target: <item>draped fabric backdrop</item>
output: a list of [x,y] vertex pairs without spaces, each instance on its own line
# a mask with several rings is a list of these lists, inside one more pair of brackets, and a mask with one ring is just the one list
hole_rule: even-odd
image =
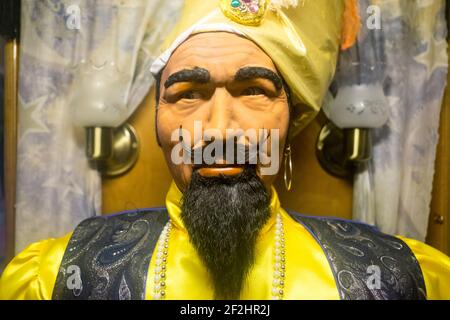
[[[144,98],[153,82],[149,67],[155,56],[154,51],[171,29],[181,9],[182,1],[142,0],[23,0],[20,55],[18,156],[16,219],[16,251],[20,251],[29,243],[51,237],[63,236],[84,219],[101,213],[101,181],[97,172],[89,168],[84,151],[84,130],[73,125],[71,121],[72,112],[68,106],[68,98],[79,84],[74,79],[74,72],[82,59],[94,59],[96,64],[106,62],[111,56],[118,60],[121,70],[130,74],[128,86],[122,89],[128,91],[128,110],[130,115]],[[77,24],[77,7],[80,19]]]
[[[386,62],[384,87],[389,103],[389,121],[385,126],[374,131],[374,158],[355,176],[354,191],[354,219],[377,225],[384,232],[412,237],[423,241],[426,236],[430,206],[436,149],[439,137],[438,132],[441,105],[447,77],[448,65],[446,33],[445,0],[361,0],[361,11],[365,11],[368,4],[378,5],[381,10],[382,29],[384,52]],[[360,39],[360,51],[364,53],[367,48],[364,39]]]

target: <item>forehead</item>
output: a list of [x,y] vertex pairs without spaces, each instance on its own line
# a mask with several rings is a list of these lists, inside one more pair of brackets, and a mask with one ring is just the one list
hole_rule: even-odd
[[267,68],[277,73],[277,71],[270,57],[252,41],[235,34],[224,32],[210,32],[193,35],[189,38],[174,51],[163,73],[163,79],[173,73],[185,69],[191,69],[195,67],[201,67],[210,71],[212,77],[221,77],[234,76],[237,70],[245,66],[257,66]]

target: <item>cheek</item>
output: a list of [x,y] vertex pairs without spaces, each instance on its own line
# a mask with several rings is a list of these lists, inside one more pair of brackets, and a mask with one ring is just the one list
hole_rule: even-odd
[[156,123],[157,133],[160,141],[164,149],[168,144],[170,144],[172,132],[175,129],[173,125],[174,124],[169,121],[169,114],[166,109],[165,106],[160,106],[156,116]]
[[[158,111],[156,120],[157,126],[157,132],[162,145],[170,145],[174,146],[178,142],[178,138],[180,134],[180,128],[181,129],[189,134],[191,144],[201,138],[201,131],[204,127],[207,120],[206,119],[208,113],[204,107],[199,107],[194,110],[189,110],[189,112],[179,112],[176,110],[176,106],[168,104],[163,104]],[[172,142],[172,136],[176,140]]]
[[277,118],[279,122],[280,138],[281,139],[285,140],[288,134],[288,133],[290,118],[289,106],[286,104],[280,113],[278,113],[278,117]]
[[191,166],[182,164],[176,165],[171,161],[170,152],[166,152],[168,153],[165,153],[166,161],[168,167],[171,173],[172,177],[179,189],[183,192],[184,192],[187,187],[188,186],[191,179],[192,173],[192,168]]
[[272,117],[267,121],[271,124],[272,128],[275,128],[279,130],[280,148],[281,150],[284,146],[284,143],[287,137],[289,128],[290,115],[289,111],[289,107],[287,102],[283,101],[283,102],[278,103],[274,111],[271,115]]
[[[176,137],[178,137],[180,125],[185,128],[190,126],[186,123],[188,119],[184,118],[176,117],[167,106],[164,106],[159,109],[156,119],[157,127],[157,132],[161,143],[161,147],[168,167],[175,182],[180,190],[184,191],[189,183],[192,173],[192,169],[190,165],[180,164],[175,164],[172,160],[172,151],[175,145],[179,143]],[[176,138],[172,140],[172,134]]]
[[263,110],[256,110],[248,108],[240,108],[235,111],[236,117],[239,127],[245,130],[250,129],[279,129],[280,140],[287,136],[289,124],[289,108],[287,102],[283,101],[278,101]]

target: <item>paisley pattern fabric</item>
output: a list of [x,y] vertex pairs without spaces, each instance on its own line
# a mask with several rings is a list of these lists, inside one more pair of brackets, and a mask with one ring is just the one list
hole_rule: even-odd
[[[107,217],[91,218],[80,224],[74,232],[64,255],[53,293],[53,299],[82,299],[145,300],[145,287],[150,260],[160,234],[168,219],[168,215],[165,209],[150,210],[129,212]],[[309,217],[290,212],[291,217],[306,228],[322,247],[332,270],[341,299],[348,300],[427,299],[423,276],[418,262],[409,247],[400,239],[380,233],[372,226],[338,219],[318,217]],[[79,268],[80,284],[76,289],[69,286],[73,272],[67,272],[74,266]],[[370,285],[370,270],[376,270],[380,276],[379,288]]]
[[[410,248],[400,239],[380,232],[373,226],[345,220],[302,216],[291,212],[292,217],[306,227],[321,245],[328,259],[334,275],[341,299],[350,300],[426,300],[426,292],[424,278],[418,262]],[[376,281],[372,281],[371,275],[379,276],[378,286]]]
[[84,221],[77,227],[72,236],[64,255],[53,293],[53,299],[62,300],[70,299],[77,300],[143,300],[145,296],[145,286],[148,268],[153,251],[161,231],[169,219],[165,209],[128,212],[113,216],[92,218]]

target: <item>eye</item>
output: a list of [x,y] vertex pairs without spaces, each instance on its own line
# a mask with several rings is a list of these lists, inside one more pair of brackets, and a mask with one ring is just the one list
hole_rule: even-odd
[[247,96],[266,95],[266,91],[263,89],[259,87],[249,87],[245,89],[241,92],[241,95],[246,96]]
[[203,98],[203,96],[200,92],[192,90],[185,92],[179,95],[178,98],[179,100],[184,99],[190,100],[201,99]]

